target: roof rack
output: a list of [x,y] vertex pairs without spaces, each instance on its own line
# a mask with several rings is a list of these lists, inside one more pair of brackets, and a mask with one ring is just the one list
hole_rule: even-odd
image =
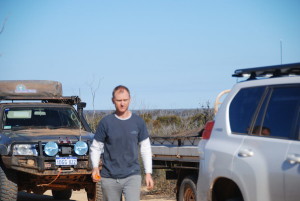
[[257,78],[259,77],[263,78],[268,77],[277,77],[295,75],[300,75],[300,63],[289,63],[291,64],[286,64],[269,66],[252,68],[240,69],[235,70],[234,75],[233,73],[232,77],[245,77],[250,75],[251,76],[247,79],[249,80],[252,80]]
[[53,97],[43,97],[45,96],[39,97],[31,97],[13,96],[0,96],[0,102],[3,100],[13,100],[39,100],[45,103],[62,103],[71,105],[75,105],[81,102],[81,99],[77,96],[71,96]]

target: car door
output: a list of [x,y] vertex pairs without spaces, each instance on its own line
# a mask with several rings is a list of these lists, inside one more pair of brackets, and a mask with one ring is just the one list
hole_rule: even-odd
[[[240,176],[241,180],[247,190],[250,200],[263,201],[280,201],[284,200],[289,201],[299,200],[299,189],[297,190],[300,184],[299,173],[299,164],[297,163],[299,159],[299,143],[297,135],[299,114],[300,92],[300,87],[297,85],[287,85],[283,86],[270,86],[262,102],[259,106],[250,126],[248,135],[244,140],[235,157],[233,169],[244,173]],[[293,158],[297,162],[290,164]]]
[[285,194],[285,200],[288,201],[298,201],[300,198],[300,192],[299,188],[300,184],[300,141],[297,140],[290,143],[289,148],[287,152],[285,164],[284,162],[283,166],[284,174]]
[[[260,105],[266,95],[267,91],[265,86],[260,87],[250,87],[241,89],[236,95],[232,101],[230,105],[229,113],[231,134],[230,136],[230,140],[235,136],[243,137],[241,142],[233,154],[232,171],[232,179],[235,181],[242,192],[244,200],[252,201],[253,200],[258,201],[257,193],[262,189],[257,187],[257,183],[262,184],[257,181],[265,174],[261,171],[257,172],[259,164],[262,164],[262,162],[258,163],[258,161],[252,158],[253,154],[253,148],[251,144],[252,142],[247,141],[249,130],[252,124],[253,118],[256,114],[257,109]],[[254,146],[262,146],[254,142],[256,145]],[[249,142],[250,146],[246,144]]]
[[253,200],[258,201],[284,201],[284,174],[282,170],[282,166],[285,160],[286,152],[289,145],[289,141],[285,141],[263,137],[255,136],[247,136],[238,151],[235,157],[233,166],[234,172],[241,173],[239,177],[247,195],[249,201]]

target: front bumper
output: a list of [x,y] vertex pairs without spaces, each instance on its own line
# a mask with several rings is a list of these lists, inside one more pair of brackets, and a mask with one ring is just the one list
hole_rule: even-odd
[[61,170],[62,175],[65,174],[91,174],[92,166],[90,161],[89,160],[89,156],[76,156],[77,158],[77,165],[67,166],[57,166],[55,163],[55,157],[35,156],[19,156],[10,155],[6,156],[1,156],[3,162],[6,167],[7,168],[12,169],[18,171],[24,172],[35,175],[57,175],[58,170]]

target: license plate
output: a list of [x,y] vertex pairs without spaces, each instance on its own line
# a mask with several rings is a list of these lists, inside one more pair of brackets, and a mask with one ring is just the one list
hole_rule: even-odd
[[75,157],[57,157],[56,160],[56,165],[63,165],[61,166],[67,165],[65,166],[72,165],[77,165],[77,158]]

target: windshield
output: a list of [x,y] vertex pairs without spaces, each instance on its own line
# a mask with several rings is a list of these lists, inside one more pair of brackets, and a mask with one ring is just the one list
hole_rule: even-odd
[[47,107],[19,107],[15,108],[5,108],[3,116],[3,130],[10,130],[33,129],[46,129],[44,128],[53,129],[63,128],[74,129],[79,129],[81,125],[82,129],[83,127],[81,123],[76,113],[76,112],[73,108]]

